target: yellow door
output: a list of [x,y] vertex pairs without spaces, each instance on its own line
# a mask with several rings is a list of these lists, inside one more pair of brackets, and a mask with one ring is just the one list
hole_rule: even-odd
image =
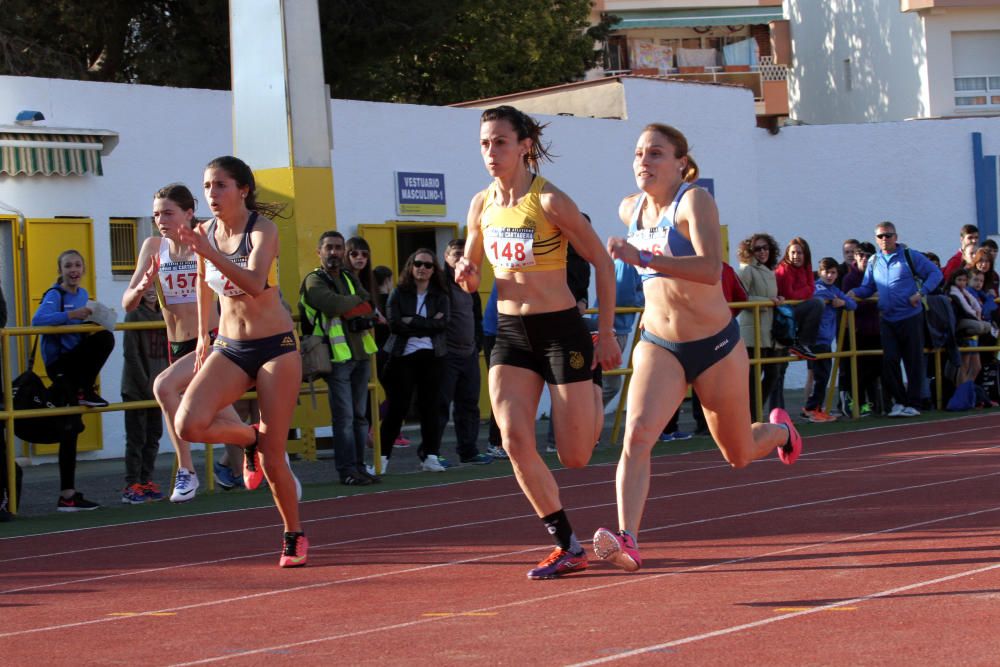
[[[59,254],[68,249],[75,249],[83,256],[86,269],[83,284],[91,297],[96,300],[95,275],[92,220],[84,218],[58,218],[54,219],[26,219],[23,233],[15,226],[15,248],[24,248],[25,266],[21,266],[21,253],[15,252],[16,275],[26,281],[27,308],[20,302],[22,293],[21,288],[15,291],[17,303],[16,309],[19,325],[28,325],[44,294],[55,282],[58,275],[57,261]],[[85,431],[79,436],[78,447],[83,451],[102,449],[101,416],[94,414],[84,416]],[[38,455],[55,454],[58,450],[58,445],[33,445],[33,452]],[[34,370],[41,376],[46,378],[40,350],[36,356]],[[25,359],[31,343],[30,337],[24,337],[21,359]],[[28,321],[20,322],[26,310]]]

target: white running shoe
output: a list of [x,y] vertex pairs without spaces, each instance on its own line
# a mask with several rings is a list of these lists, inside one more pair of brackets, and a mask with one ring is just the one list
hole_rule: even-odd
[[903,407],[900,415],[902,417],[911,417],[920,416],[921,413],[915,408],[908,406]]
[[420,471],[444,472],[446,469],[439,461],[437,455],[428,455],[420,464]]
[[189,501],[195,498],[197,489],[199,488],[199,481],[196,473],[185,468],[178,468],[174,488],[169,500],[174,503],[181,503]]
[[904,414],[906,409],[903,405],[896,403],[895,402],[887,416],[892,418],[908,416]]
[[[388,471],[389,459],[385,456],[381,456],[381,475],[385,475]],[[377,475],[374,465],[366,465],[365,468],[367,473],[373,476]]]

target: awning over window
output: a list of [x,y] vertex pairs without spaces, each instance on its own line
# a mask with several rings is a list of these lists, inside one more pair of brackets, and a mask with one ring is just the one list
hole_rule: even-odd
[[103,175],[101,157],[110,153],[117,143],[118,134],[102,130],[80,130],[33,127],[0,126],[0,174],[12,175],[80,175],[90,173],[98,176]]
[[781,7],[758,7],[710,8],[697,9],[613,12],[623,20],[613,26],[613,30],[625,30],[639,28],[662,28],[759,24],[766,24],[771,21],[783,19]]

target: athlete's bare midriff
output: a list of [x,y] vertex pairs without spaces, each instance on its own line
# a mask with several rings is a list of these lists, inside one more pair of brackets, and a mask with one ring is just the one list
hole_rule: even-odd
[[285,333],[294,328],[293,321],[281,301],[277,287],[270,287],[256,297],[245,294],[229,297],[220,297],[222,308],[222,315],[219,325],[219,335],[236,340],[252,340]]
[[726,303],[720,282],[710,285],[672,278],[653,278],[644,282],[645,309],[642,320],[642,327],[661,338],[674,342],[682,342],[698,340],[714,335],[724,328],[733,317]]
[[576,303],[567,285],[565,268],[546,271],[521,272],[517,271],[507,272],[498,269],[495,274],[498,292],[498,312],[508,315],[520,316],[562,311],[574,307]]

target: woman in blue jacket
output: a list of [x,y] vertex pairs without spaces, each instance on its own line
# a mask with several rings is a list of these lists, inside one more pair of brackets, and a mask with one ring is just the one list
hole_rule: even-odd
[[[93,407],[105,407],[109,403],[99,396],[95,389],[98,375],[115,345],[113,334],[103,329],[93,333],[46,334],[42,336],[42,355],[46,373],[54,384],[60,384],[75,398],[78,405]],[[57,262],[59,273],[56,283],[45,293],[39,306],[32,319],[32,326],[52,326],[84,324],[93,312],[88,306],[89,294],[81,284],[85,271],[83,256],[77,250],[66,250],[59,255]],[[97,509],[99,505],[86,499],[75,488],[75,473],[78,431],[65,434],[59,445],[60,496],[57,502],[57,511],[72,512]]]

